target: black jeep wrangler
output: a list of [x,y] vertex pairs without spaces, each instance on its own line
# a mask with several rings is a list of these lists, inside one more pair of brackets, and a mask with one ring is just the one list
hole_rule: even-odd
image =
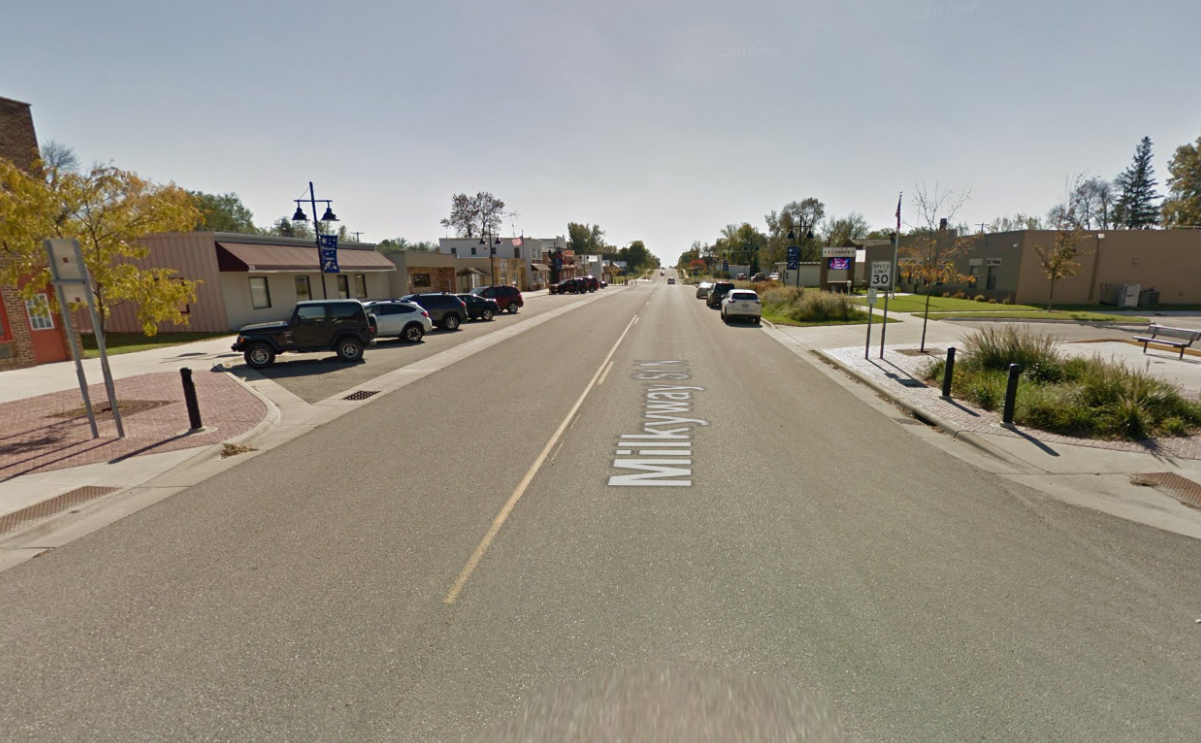
[[362,304],[355,300],[317,300],[298,302],[289,320],[249,325],[240,330],[231,350],[243,352],[246,363],[253,368],[260,369],[272,365],[277,354],[288,352],[310,352],[332,350],[344,361],[357,361],[362,359],[364,348],[374,342],[376,331],[375,318],[366,312]]

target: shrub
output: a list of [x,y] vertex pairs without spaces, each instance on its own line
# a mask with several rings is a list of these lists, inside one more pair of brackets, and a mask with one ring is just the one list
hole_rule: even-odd
[[[968,296],[964,291],[960,290],[956,290],[951,296],[952,298],[959,299],[964,299]],[[946,294],[943,295],[946,296]]]
[[1027,328],[1006,324],[1001,326],[985,328],[968,337],[964,343],[967,363],[981,370],[1007,371],[1011,363],[1020,364],[1027,376],[1053,381],[1058,377],[1062,362],[1055,348],[1055,340],[1049,336],[1032,332]]
[[998,303],[996,298],[988,298],[988,303],[992,304],[996,304]]
[[943,292],[941,296],[944,298],[949,298],[951,297],[951,293],[949,292]]
[[973,299],[977,302],[984,302],[988,299],[982,294],[977,294]]
[[866,318],[866,313],[852,302],[848,295],[821,291],[811,291],[803,293],[799,300],[793,304],[789,315],[794,321],[805,322],[851,321]]
[[1013,300],[1012,295],[1008,295],[1003,298],[1002,297],[1001,303],[1004,304],[1009,305],[1007,304],[1012,304]]

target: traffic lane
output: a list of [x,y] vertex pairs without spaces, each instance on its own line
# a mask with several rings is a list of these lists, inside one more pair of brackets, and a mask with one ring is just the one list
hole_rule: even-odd
[[[581,308],[368,404],[350,414],[169,499],[0,576],[1,721],[7,739],[23,740],[231,739],[348,740],[380,737],[397,697],[407,694],[432,655],[447,651],[440,641],[453,615],[442,601],[447,586],[579,392],[604,350],[620,333],[646,290],[633,290]],[[546,364],[546,349],[561,349],[553,365]]]
[[[947,740],[981,736],[1004,740],[1189,739],[1201,725],[1201,642],[1195,628],[1201,582],[1194,568],[1201,553],[1195,541],[1064,504],[983,472],[912,437],[762,333],[722,325],[716,313],[675,287],[661,287],[614,358],[614,368],[584,404],[557,452],[540,472],[457,600],[458,613],[445,641],[456,652],[432,658],[421,682],[399,709],[394,730],[423,730],[445,740],[504,721],[526,696],[609,669],[635,667],[730,670],[767,676],[830,699],[847,726],[865,739]],[[691,416],[711,422],[691,432],[691,487],[609,487],[620,435],[638,433],[646,420],[646,381],[630,379],[636,361],[687,359],[694,393]]]
[[363,361],[358,363],[345,363],[329,352],[281,355],[274,366],[261,370],[253,370],[241,362],[232,366],[231,371],[245,379],[264,377],[270,379],[307,402],[314,403],[356,388],[376,377],[432,356],[460,344],[585,298],[577,295],[547,296],[532,297],[517,315],[506,313],[498,315],[491,321],[472,321],[462,324],[458,331],[447,331],[436,327],[418,343],[408,343],[395,338],[381,338],[365,351]]

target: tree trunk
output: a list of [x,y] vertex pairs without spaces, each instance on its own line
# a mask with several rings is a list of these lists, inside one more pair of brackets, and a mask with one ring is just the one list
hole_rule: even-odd
[[[920,348],[920,352],[924,353],[924,345],[928,320],[930,296],[934,288],[931,284],[927,289],[925,307],[923,317],[923,328]],[[871,309],[869,306],[869,312]]]
[[1053,297],[1055,285],[1055,280],[1050,281],[1050,289],[1047,310],[1049,312],[1051,312],[1053,307]]

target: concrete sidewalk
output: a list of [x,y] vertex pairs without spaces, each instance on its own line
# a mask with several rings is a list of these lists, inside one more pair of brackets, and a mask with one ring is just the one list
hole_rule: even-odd
[[[923,425],[905,427],[949,452],[973,461],[977,466],[1066,501],[1196,538],[1201,538],[1201,436],[1159,439],[1143,442],[1087,440],[1018,427],[1013,429],[1001,428],[997,414],[979,410],[959,401],[941,399],[940,390],[921,381],[921,368],[945,354],[946,346],[959,346],[977,328],[950,321],[929,321],[925,355],[917,351],[922,329],[920,319],[901,315],[902,322],[889,324],[884,359],[880,358],[879,326],[874,327],[870,358],[864,358],[865,325],[807,328],[776,326],[768,331],[798,355],[848,382],[843,385],[899,422],[929,422],[942,432],[933,439],[921,432],[932,430]],[[1173,367],[1174,353],[1149,351],[1149,371],[1195,394],[1201,389],[1201,364],[1186,363]],[[1089,355],[1095,352],[1130,364],[1143,350],[1119,340],[1112,342],[1064,342],[1065,353]],[[1134,482],[1166,477],[1167,486],[1141,487]],[[900,417],[897,407],[914,415],[917,419]],[[957,447],[947,439],[961,441],[970,447]],[[837,370],[815,361],[823,358]]]

